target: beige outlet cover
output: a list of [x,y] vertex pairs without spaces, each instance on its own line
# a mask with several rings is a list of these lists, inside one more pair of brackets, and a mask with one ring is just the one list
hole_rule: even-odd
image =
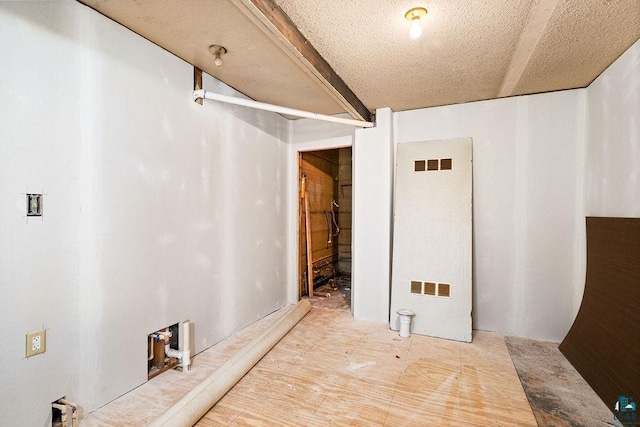
[[46,351],[46,330],[45,329],[35,332],[27,333],[26,338],[26,358],[41,354]]

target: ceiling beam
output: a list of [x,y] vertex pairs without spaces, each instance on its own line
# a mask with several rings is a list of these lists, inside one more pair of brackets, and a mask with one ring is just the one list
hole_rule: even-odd
[[282,48],[289,56],[339,103],[351,116],[358,120],[371,121],[371,113],[341,78],[305,37],[285,12],[272,0],[230,0]]
[[528,22],[524,28],[517,47],[512,58],[508,69],[498,93],[498,97],[504,97],[513,95],[514,90],[521,78],[524,71],[529,63],[539,41],[557,5],[558,0],[541,0],[533,3]]

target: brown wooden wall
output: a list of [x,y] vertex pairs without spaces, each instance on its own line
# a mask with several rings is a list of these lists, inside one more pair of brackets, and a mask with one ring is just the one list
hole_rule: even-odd
[[[331,220],[331,210],[332,200],[339,200],[338,192],[339,158],[338,149],[302,153],[300,157],[300,179],[303,173],[306,173],[306,190],[309,197],[312,251],[315,270],[328,262],[334,264],[325,267],[325,274],[332,267],[336,267],[338,258],[338,236],[331,236],[331,243],[329,243],[329,232],[328,220]],[[305,293],[304,279],[306,274],[307,266],[305,222],[304,202],[300,198],[299,217],[299,287],[301,295]],[[334,207],[337,222],[340,210]]]
[[351,233],[352,227],[352,151],[351,147],[346,147],[338,150],[339,157],[338,202],[340,206],[338,223],[340,228],[339,241],[339,254],[338,273],[351,275],[351,241],[352,237]]

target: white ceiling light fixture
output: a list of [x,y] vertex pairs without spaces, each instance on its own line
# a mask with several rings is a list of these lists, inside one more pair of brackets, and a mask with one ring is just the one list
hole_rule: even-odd
[[420,25],[420,20],[426,16],[427,12],[426,8],[420,7],[416,7],[409,10],[405,15],[405,19],[411,23],[410,36],[412,39],[416,39],[420,37],[422,33],[422,29]]
[[227,53],[227,49],[219,45],[212,45],[209,47],[209,51],[213,56],[214,54],[214,64],[219,67],[222,66],[223,62],[221,57],[225,54]]

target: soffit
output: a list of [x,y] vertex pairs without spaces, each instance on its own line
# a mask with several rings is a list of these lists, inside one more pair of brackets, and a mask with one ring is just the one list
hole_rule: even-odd
[[[253,99],[299,109],[327,114],[334,114],[346,111],[340,105],[258,26],[232,2],[225,0],[136,0],[79,0],[87,5],[241,92]],[[228,51],[223,57],[223,64],[220,68],[213,64],[213,58],[208,49],[213,44],[224,46]]]

